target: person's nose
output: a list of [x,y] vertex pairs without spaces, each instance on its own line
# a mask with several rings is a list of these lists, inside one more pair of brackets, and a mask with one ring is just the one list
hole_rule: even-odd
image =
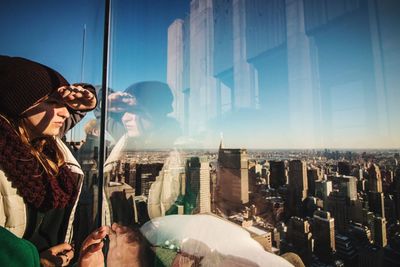
[[67,108],[68,107],[62,106],[64,107],[61,107],[57,109],[57,113],[55,113],[59,116],[64,118],[65,119],[69,118],[70,116],[70,114]]
[[133,121],[136,121],[136,115],[132,113],[128,113],[128,112],[124,114],[122,118],[122,121],[125,123]]

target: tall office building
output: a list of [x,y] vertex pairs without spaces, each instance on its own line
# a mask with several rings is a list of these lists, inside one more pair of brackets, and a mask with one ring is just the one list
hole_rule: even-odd
[[185,191],[185,195],[187,196],[191,196],[195,205],[197,204],[198,197],[200,190],[200,166],[201,166],[199,157],[192,157],[186,160],[186,179],[185,184],[186,186]]
[[400,168],[399,166],[396,170],[393,182],[394,192],[394,199],[396,212],[396,216],[397,220],[400,220]]
[[393,222],[397,220],[396,217],[396,212],[395,199],[393,195],[389,194],[385,194],[384,199],[385,217],[387,221]]
[[381,217],[385,217],[384,198],[384,193],[380,192],[370,192],[372,191],[368,192],[368,202],[369,210],[375,214],[377,216]]
[[382,192],[382,182],[381,173],[379,168],[378,165],[371,163],[368,168],[367,173],[368,171],[368,179],[369,191],[372,192]]
[[188,111],[190,115],[189,124],[189,131],[196,133],[204,127],[209,120],[216,117],[218,113],[218,82],[214,75],[213,69],[214,63],[214,55],[213,51],[214,45],[214,27],[213,0],[192,0],[190,4],[189,33],[189,55],[190,59],[189,66],[190,72],[189,76],[190,84],[189,82],[190,94]]
[[285,161],[269,161],[270,171],[270,178],[269,176],[270,186],[273,188],[278,188],[281,186],[285,185],[287,182],[287,176],[285,166]]
[[332,191],[332,181],[324,180],[320,180],[322,181],[316,181],[315,184],[315,196],[323,200],[324,204],[324,209],[326,209],[327,202],[326,202],[329,195]]
[[376,264],[382,261],[377,259],[378,255],[374,252],[377,252],[376,248],[380,248],[372,244],[373,238],[373,233],[368,226],[360,224],[355,223],[349,225],[348,231],[348,235],[357,251],[358,257],[358,266],[375,266],[379,267],[382,265]]
[[313,250],[314,246],[314,241],[312,237],[312,234],[310,230],[310,225],[308,221],[304,219],[297,217],[291,217],[288,224],[287,231],[287,240],[293,247],[296,253],[302,258],[303,262],[307,265],[310,263]]
[[374,235],[373,237],[375,245],[379,246],[380,247],[384,247],[388,244],[387,243],[386,226],[387,222],[385,218],[383,217],[375,217],[374,220],[374,229],[372,229]]
[[327,201],[327,209],[332,215],[335,219],[335,229],[340,233],[345,233],[346,229],[348,228],[349,218],[349,214],[346,196],[342,193],[337,191],[334,191],[328,196]]
[[320,181],[322,177],[320,169],[316,167],[310,167],[307,171],[308,189],[308,195],[311,196],[315,196],[315,183],[316,181]]
[[337,177],[338,178],[339,186],[339,191],[344,193],[343,194],[348,198],[349,201],[353,201],[357,199],[357,181],[356,177],[342,175]]
[[357,199],[353,201],[350,201],[349,210],[349,217],[351,221],[358,223],[362,223],[363,221],[363,200],[361,199]]
[[249,190],[248,167],[248,155],[246,149],[228,149],[222,148],[222,144],[219,150],[218,157],[217,180],[219,190],[219,194],[222,199],[231,203],[240,205],[249,202]]
[[210,165],[208,161],[204,158],[202,158],[200,162],[201,163],[200,170],[200,182],[199,203],[199,212],[202,213],[207,213],[211,212],[211,201],[210,174]]
[[257,186],[257,181],[259,178],[261,174],[261,166],[258,162],[251,160],[249,160],[248,165],[249,187],[249,194],[257,192],[257,191],[261,188]]
[[306,163],[303,161],[297,160],[293,160],[289,162],[289,173],[288,177],[289,177],[287,201],[286,206],[288,216],[299,216],[299,217],[303,216],[303,202],[307,196],[308,183],[307,178],[307,170]]
[[149,164],[136,164],[136,169],[135,186],[134,184],[135,191],[135,195],[138,196],[139,195],[148,196],[151,184],[156,180],[156,178],[161,170],[163,166],[163,163],[153,163]]
[[335,230],[334,219],[329,212],[318,210],[314,212],[312,224],[312,234],[314,241],[314,252],[321,261],[327,262],[331,262],[333,258],[333,254],[336,250],[335,243]]
[[184,84],[184,68],[188,66],[184,66],[184,33],[184,20],[180,19],[176,19],[168,28],[168,40],[167,67],[167,82],[170,87],[172,91],[174,96],[173,105],[173,112],[171,115],[174,117],[182,124],[184,123]]
[[289,113],[290,128],[296,137],[296,142],[306,144],[310,147],[314,146],[318,139],[314,137],[317,130],[317,126],[319,122],[317,113],[320,111],[315,108],[319,105],[319,99],[315,97],[313,90],[316,86],[316,81],[313,76],[316,75],[316,62],[311,59],[316,56],[316,49],[315,44],[306,32],[306,18],[305,14],[304,1],[294,0],[286,0],[285,12],[286,14],[286,33],[288,69],[288,79]]
[[349,162],[345,161],[339,161],[338,164],[338,174],[340,175],[344,175],[348,176],[351,175],[351,167]]
[[289,163],[289,188],[293,188],[296,192],[297,196],[302,200],[304,200],[307,196],[308,183],[307,178],[307,169],[306,162],[299,160],[291,160]]
[[247,60],[247,48],[246,35],[247,31],[246,18],[246,0],[232,0],[232,10],[233,26],[232,30],[233,44],[233,78],[234,84],[233,105],[234,109],[245,108],[258,107],[258,93],[257,72],[252,64],[249,64]]
[[213,0],[214,32],[214,65],[213,67],[214,75],[220,82],[217,89],[219,92],[220,112],[223,113],[227,111],[244,108],[258,108],[258,93],[257,72],[253,65],[249,63],[247,59],[248,43],[246,38],[248,31],[246,5],[246,0],[226,0],[228,1]]
[[186,191],[188,196],[190,195],[194,197],[197,213],[206,213],[211,212],[211,203],[210,180],[210,171],[209,162],[204,158],[193,157],[187,160],[186,171],[187,182],[186,183]]
[[356,223],[352,223],[348,225],[348,231],[347,235],[352,239],[353,243],[357,248],[364,247],[365,247],[371,244],[373,240],[373,233],[370,228],[368,226]]

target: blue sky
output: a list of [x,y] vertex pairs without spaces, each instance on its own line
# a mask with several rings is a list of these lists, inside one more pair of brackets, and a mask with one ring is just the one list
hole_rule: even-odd
[[37,1],[6,0],[1,2],[0,15],[1,34],[0,49],[0,53],[12,56],[19,56],[31,59],[52,67],[61,73],[71,82],[79,82],[81,78],[81,65],[83,30],[85,23],[87,28],[87,44],[85,68],[86,77],[83,78],[91,83],[101,79],[101,68],[103,21],[104,11],[102,1],[92,1],[88,0],[78,1],[53,1],[49,0]]
[[[86,25],[86,41],[84,79],[91,83],[101,83],[101,72],[103,37],[104,2],[92,0],[57,1],[47,0],[36,1],[8,0],[2,0],[0,7],[0,23],[1,27],[0,44],[0,54],[25,57],[46,64],[62,73],[71,82],[81,81],[81,64],[83,32],[84,25]],[[166,80],[166,52],[167,28],[174,19],[187,12],[189,5],[188,1],[179,0],[157,1],[153,0],[145,1],[133,1],[113,1],[113,19],[112,23],[113,41],[113,48],[111,55],[113,65],[112,74],[113,87],[123,90],[133,82],[144,80]]]
[[123,90],[133,83],[148,80],[156,80],[166,82],[167,56],[167,29],[172,22],[177,18],[181,18],[186,15],[189,9],[189,0],[174,0],[162,1],[158,0],[140,1],[126,1],[115,1],[113,10],[113,44],[111,56],[112,60],[112,87],[118,90]]
[[[336,19],[328,29],[303,36],[292,44],[309,37],[313,75],[319,78],[311,82],[304,81],[304,77],[309,77],[303,59],[308,52],[304,48],[304,43],[291,49],[287,58],[273,55],[266,61],[268,72],[257,71],[260,80],[266,78],[268,87],[258,89],[266,91],[265,110],[253,116],[250,109],[236,117],[234,112],[225,121],[211,120],[216,126],[212,135],[218,139],[220,131],[225,131],[224,135],[231,146],[240,146],[252,148],[300,148],[304,147],[361,148],[400,147],[398,132],[400,128],[398,103],[400,99],[399,80],[397,73],[400,69],[400,45],[398,25],[399,19],[399,5],[393,0],[379,5],[380,28],[376,33],[367,26],[374,21],[357,13],[345,20]],[[102,59],[104,2],[95,0],[54,1],[2,0],[0,6],[0,54],[25,57],[45,64],[59,71],[71,82],[79,82],[83,71],[85,82],[100,84],[102,76]],[[189,0],[113,0],[110,82],[110,86],[116,90],[122,90],[136,82],[148,80],[166,81],[167,57],[167,28],[177,18],[185,18],[189,12]],[[82,71],[81,65],[83,30],[85,24],[86,29],[85,63]],[[311,120],[314,128],[312,134],[307,122]],[[247,129],[236,130],[243,121]],[[302,94],[310,89],[312,83],[311,95]],[[312,140],[305,141],[308,132]],[[257,38],[249,41],[257,43]],[[202,138],[207,139],[205,133]]]

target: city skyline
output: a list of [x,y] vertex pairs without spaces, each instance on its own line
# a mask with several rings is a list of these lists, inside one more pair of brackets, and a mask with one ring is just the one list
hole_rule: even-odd
[[[150,180],[155,181],[151,187],[158,187],[159,194],[149,193],[149,214],[155,203],[164,201],[166,192],[175,196],[169,200],[168,211],[155,217],[178,214],[212,214],[226,223],[233,222],[251,234],[252,238],[261,244],[266,251],[280,255],[286,252],[293,252],[299,255],[306,266],[346,266],[354,264],[363,264],[363,266],[390,266],[398,264],[398,250],[400,229],[398,224],[399,216],[399,151],[376,152],[332,151],[253,151],[235,148],[227,148],[221,144],[218,150],[210,151],[199,150],[181,154],[155,151],[127,152],[112,172],[118,185],[126,187],[128,182],[132,187],[131,191],[136,192],[135,184],[149,180],[148,175],[154,176]],[[149,170],[165,161],[164,169],[157,174]],[[141,223],[145,222],[139,218],[146,218],[146,211],[142,209],[137,213],[134,209]],[[137,191],[135,198],[139,198],[146,202],[147,195]],[[125,198],[130,199],[129,190],[124,189]],[[207,208],[202,211],[202,207],[211,205],[211,213]],[[174,179],[181,185],[169,183]],[[148,165],[147,171],[143,172],[144,165]],[[201,187],[204,180],[209,185]],[[136,166],[140,166],[139,174]]]

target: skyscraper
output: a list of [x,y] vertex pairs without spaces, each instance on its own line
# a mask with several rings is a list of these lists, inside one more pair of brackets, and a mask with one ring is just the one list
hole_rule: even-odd
[[329,195],[332,191],[332,181],[324,180],[320,180],[322,181],[316,181],[315,184],[315,196],[323,200],[324,202],[324,209],[326,209],[327,202],[326,202]]
[[303,216],[303,206],[302,202],[306,199],[307,195],[308,184],[307,177],[307,171],[306,162],[299,160],[293,160],[289,162],[289,177],[288,192],[286,208],[287,208],[288,215],[293,216],[299,216],[299,217]]
[[217,91],[218,82],[213,74],[214,56],[213,52],[214,42],[214,27],[213,4],[213,0],[192,0],[190,4],[189,38],[190,76],[190,83],[189,112],[190,116],[189,123],[189,131],[196,133],[196,132],[204,127],[207,121],[212,118],[215,118],[218,112],[218,89]]
[[269,161],[270,171],[270,179],[269,177],[270,182],[270,186],[274,188],[277,188],[286,184],[287,182],[287,176],[285,166],[285,162],[283,161]]
[[315,196],[315,182],[321,180],[322,177],[320,169],[316,167],[312,166],[307,170],[308,188],[308,195],[311,196]]
[[396,215],[397,220],[400,220],[400,170],[399,166],[396,170],[393,183],[394,187],[394,199],[395,203]]
[[193,157],[188,159],[186,173],[187,180],[186,184],[187,184],[186,190],[188,195],[192,195],[193,196],[198,213],[204,213],[211,212],[211,203],[210,180],[210,171],[209,162],[204,158]]
[[211,199],[210,178],[210,166],[208,161],[204,158],[202,158],[200,162],[201,163],[200,170],[200,182],[199,203],[199,211],[200,213],[204,213],[211,212]]
[[248,155],[246,149],[225,149],[220,146],[218,157],[217,183],[218,183],[220,197],[224,200],[229,202],[233,204],[243,204],[249,202],[249,190],[248,167]]
[[167,82],[172,90],[174,96],[173,107],[173,115],[180,123],[184,123],[184,98],[183,91],[184,89],[183,84],[184,66],[184,56],[184,21],[181,19],[176,19],[168,28],[168,42],[167,65]]
[[368,202],[369,210],[375,214],[377,216],[381,217],[385,217],[384,200],[384,193],[380,192],[368,192]]
[[332,261],[333,252],[336,250],[335,243],[335,232],[334,219],[329,212],[318,210],[314,212],[312,224],[312,233],[314,240],[314,252],[318,257],[321,261],[328,262]]
[[374,220],[374,229],[372,229],[374,235],[373,237],[375,245],[379,246],[380,247],[384,247],[388,244],[387,243],[386,226],[387,222],[385,218],[379,217],[375,217]]
[[338,162],[338,171],[339,175],[347,175],[347,176],[351,174],[351,172],[350,163],[345,161],[342,161]]
[[343,194],[349,199],[347,200],[353,201],[357,199],[357,181],[356,177],[350,176],[340,175],[342,176],[337,176],[339,184],[339,191],[344,193]]
[[334,221],[335,223],[335,229],[340,233],[344,233],[348,226],[349,220],[349,214],[346,196],[341,192],[336,191],[332,191],[328,197],[327,202],[327,209],[332,215],[335,219]]
[[377,164],[371,163],[368,168],[367,173],[368,171],[368,179],[369,191],[372,192],[382,192],[382,182],[381,173],[379,168]]
[[315,55],[316,51],[315,44],[306,32],[306,18],[305,14],[304,1],[292,0],[286,0],[285,12],[286,16],[286,36],[288,68],[288,80],[289,112],[290,130],[295,134],[297,143],[305,143],[309,146],[314,146],[314,143],[319,140],[315,136],[318,123],[315,113],[319,112],[313,107],[318,105],[319,99],[314,97],[312,89],[316,87],[314,77],[316,70],[316,66],[312,59]]
[[136,164],[136,175],[134,189],[135,187],[135,195],[137,196],[139,195],[148,196],[151,184],[155,181],[159,173],[163,166],[163,163],[153,163],[149,164]]
[[313,250],[314,246],[314,241],[312,237],[312,234],[310,230],[310,225],[308,221],[304,219],[297,217],[291,217],[288,224],[287,231],[287,238],[288,242],[292,245],[296,253],[298,253],[306,265],[310,263]]
[[305,162],[300,160],[293,160],[289,162],[289,188],[294,188],[296,191],[298,198],[299,196],[301,200],[304,200],[307,196],[308,183],[307,178],[307,167]]

